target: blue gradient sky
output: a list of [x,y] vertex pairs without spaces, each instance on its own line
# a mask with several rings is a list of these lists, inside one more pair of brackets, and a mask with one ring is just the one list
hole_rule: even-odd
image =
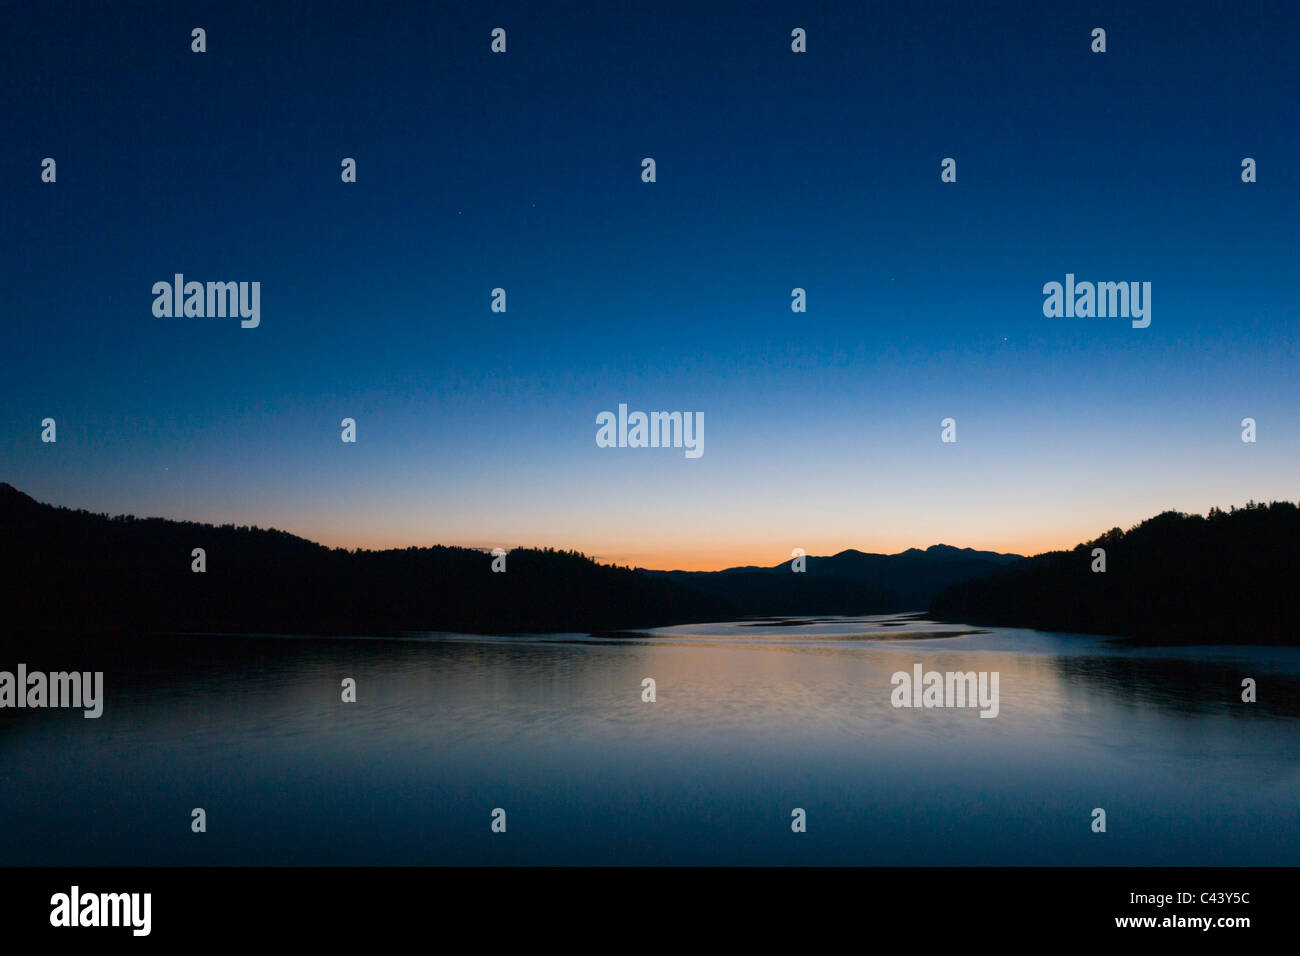
[[[336,546],[555,545],[641,566],[709,568],[843,550],[894,551],[937,543],[1026,552],[1064,546],[1159,512],[1300,496],[1296,328],[1300,310],[1300,198],[1295,187],[1300,18],[1293,4],[1172,5],[1135,12],[1130,4],[884,5],[751,2],[682,7],[659,3],[340,6],[287,15],[260,4],[49,5],[0,13],[6,99],[2,121],[4,339],[0,363],[0,477],[41,500],[94,510],[279,527]],[[191,280],[260,280],[262,326],[246,331],[233,319],[154,318],[151,286],[181,271]],[[1122,319],[1045,319],[1042,283],[1080,279],[1152,282],[1152,326],[1138,331]],[[704,412],[704,451],[597,448],[595,416],[623,402],[633,409]],[[509,53],[489,53],[489,31],[507,28]],[[208,53],[189,53],[191,27],[207,28]],[[957,418],[958,443],[940,444],[940,419]],[[807,28],[809,53],[790,53],[789,31]],[[1088,51],[1093,26],[1108,29],[1108,53]],[[358,159],[358,183],[339,182],[342,157]],[[358,444],[338,440],[343,416],[358,420]],[[1240,182],[1242,157],[1259,161],[1259,183]],[[58,183],[39,182],[42,157],[58,160]],[[58,420],[58,444],[39,442],[43,417]],[[939,162],[957,158],[958,183],[940,183]],[[1244,416],[1260,423],[1257,445],[1239,440]],[[794,286],[808,290],[808,314],[789,311]],[[507,289],[508,313],[489,312],[491,289]],[[658,183],[640,182],[643,156],[657,159]]]

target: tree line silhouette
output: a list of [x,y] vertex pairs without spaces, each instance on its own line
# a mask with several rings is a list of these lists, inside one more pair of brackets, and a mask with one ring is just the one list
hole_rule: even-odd
[[[1300,510],[1294,502],[1250,503],[1242,507],[1214,508],[1205,516],[1169,511],[1143,521],[1126,532],[1116,528],[1071,550],[1046,553],[1012,564],[1000,575],[958,583],[940,593],[929,605],[933,616],[967,623],[1129,636],[1155,642],[1195,642],[1237,644],[1296,644],[1300,608]],[[1105,551],[1105,572],[1093,571],[1097,547]]]
[[[832,557],[807,557],[805,573],[793,573],[790,564],[715,572],[654,572],[598,563],[580,553],[549,548],[512,549],[506,556],[506,573],[492,573],[490,554],[474,549],[438,546],[377,551],[329,548],[279,530],[92,513],[42,504],[0,482],[0,512],[5,546],[0,559],[9,628],[85,633],[173,631],[247,633],[378,634],[424,630],[484,633],[611,631],[769,615],[863,614],[918,610],[944,585],[976,575],[994,573],[1018,557],[939,546],[888,556],[846,551]],[[206,568],[201,574],[190,567],[194,548],[204,549]]]
[[[828,557],[807,557],[805,573],[793,573],[790,564],[709,572],[653,572],[599,563],[575,551],[529,548],[510,550],[505,574],[490,571],[492,556],[476,549],[440,546],[373,551],[330,548],[279,530],[100,514],[42,504],[0,482],[0,592],[4,595],[5,631],[285,633],[375,635],[424,630],[490,633],[614,631],[759,616],[887,613],[926,610],[938,618],[968,623],[1131,636],[1154,641],[1210,641],[1222,643],[1294,643],[1300,561],[1300,508],[1290,502],[1256,503],[1203,516],[1166,512],[1125,531],[1116,528],[1071,550],[1027,558],[940,545],[890,556],[849,551]],[[191,570],[194,548],[205,549],[206,571]],[[1093,572],[1095,548],[1105,549],[1106,572]]]
[[[622,567],[602,565],[577,552],[549,549],[510,550],[505,573],[492,573],[490,555],[474,549],[441,546],[380,551],[331,549],[282,531],[151,518],[112,517],[41,504],[8,485],[0,483],[0,571],[5,598],[5,629],[88,633],[173,631],[258,633],[389,634],[408,629],[501,633],[640,628],[729,617],[732,609],[705,594]],[[191,570],[193,548],[205,549],[206,572]]]

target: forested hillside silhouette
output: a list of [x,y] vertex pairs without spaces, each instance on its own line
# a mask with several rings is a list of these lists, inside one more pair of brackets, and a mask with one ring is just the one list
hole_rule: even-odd
[[[956,584],[939,594],[929,605],[933,616],[968,623],[1129,636],[1157,642],[1196,642],[1237,644],[1297,642],[1297,614],[1300,610],[1300,508],[1292,502],[1250,503],[1241,508],[1213,509],[1205,516],[1166,511],[1124,532],[1117,528],[1070,551],[1047,553],[1015,563],[1000,575]],[[1092,571],[1096,547],[1105,550],[1105,573]]]
[[[334,550],[281,531],[150,518],[113,517],[41,504],[6,484],[0,484],[0,570],[4,600],[3,631],[156,631],[345,634],[386,634],[407,630],[449,630],[476,633],[571,631],[648,627],[731,617],[733,608],[670,581],[649,577],[628,568],[602,565],[574,551],[519,549],[508,552],[506,573],[492,573],[490,555],[470,548],[434,547],[379,551]],[[205,549],[206,572],[191,571],[192,549]]]
[[[846,551],[832,557],[807,557],[806,573],[793,573],[789,564],[714,572],[654,572],[600,564],[578,553],[544,549],[516,549],[508,552],[506,573],[491,573],[491,556],[479,550],[441,546],[380,551],[331,549],[282,531],[127,516],[114,517],[38,503],[9,485],[0,483],[0,532],[8,627],[93,633],[106,630],[262,633],[385,634],[409,630],[441,630],[480,633],[608,631],[771,615],[890,613],[922,609],[937,590],[953,581],[1000,570],[1013,556],[939,546],[889,556]],[[206,572],[190,570],[194,548],[205,550]]]
[[[762,616],[881,614],[927,609],[935,617],[967,623],[1119,635],[1164,642],[1296,643],[1295,616],[1300,607],[1300,508],[1289,502],[1254,504],[1202,516],[1167,512],[1124,532],[1117,528],[1072,550],[1029,558],[939,545],[889,556],[848,551],[829,557],[808,557],[805,573],[794,573],[789,563],[714,572],[646,571],[598,563],[578,552],[520,548],[508,552],[506,573],[491,572],[492,556],[476,549],[438,546],[379,551],[332,549],[282,531],[93,513],[41,504],[0,482],[0,584],[5,616],[0,632],[203,632],[379,635],[422,630],[494,633],[611,631]],[[206,572],[190,570],[195,547],[205,549]],[[1096,547],[1106,550],[1106,572],[1092,571]]]

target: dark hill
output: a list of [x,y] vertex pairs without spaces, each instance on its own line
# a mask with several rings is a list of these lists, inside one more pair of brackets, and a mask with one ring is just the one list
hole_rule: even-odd
[[[578,553],[518,548],[507,555],[507,573],[491,573],[491,557],[474,549],[435,547],[380,551],[333,550],[281,531],[150,518],[114,517],[42,504],[0,482],[0,592],[4,598],[5,631],[205,631],[346,634],[381,634],[409,629],[502,633],[638,628],[732,617],[733,608],[670,581],[653,579],[626,568],[601,565]],[[191,571],[192,549],[205,549],[207,571]]]
[[[999,575],[956,584],[936,596],[930,607],[933,616],[968,623],[1130,636],[1155,642],[1262,643],[1297,643],[1296,621],[1300,608],[1300,508],[1289,502],[1251,503],[1243,508],[1213,509],[1207,517],[1167,511],[1124,532],[1117,528],[1068,552],[1051,552],[1018,562]],[[1106,551],[1106,573],[1092,572],[1092,550],[1099,547]]]

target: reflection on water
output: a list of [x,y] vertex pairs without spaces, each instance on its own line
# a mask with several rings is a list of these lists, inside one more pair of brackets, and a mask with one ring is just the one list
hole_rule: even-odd
[[[1137,648],[1094,637],[937,624],[913,616],[741,622],[662,629],[641,634],[508,637],[415,634],[407,640],[197,637],[142,639],[130,647],[80,642],[0,645],[0,668],[104,670],[106,705],[98,721],[67,711],[0,710],[1,864],[932,864],[1300,864],[1295,823],[1300,780],[1300,650],[1284,648]],[[976,709],[894,709],[889,677],[918,663],[927,670],[1000,672],[1000,715],[981,720]],[[1258,704],[1240,702],[1242,678],[1258,681]],[[189,832],[193,807],[207,810],[208,833]],[[1107,809],[1108,833],[1090,832],[1092,808]],[[357,679],[357,703],[340,702],[340,681]],[[507,833],[490,832],[491,810],[507,810]],[[794,807],[807,810],[807,833],[789,830]],[[656,679],[657,702],[640,699],[645,676]]]

